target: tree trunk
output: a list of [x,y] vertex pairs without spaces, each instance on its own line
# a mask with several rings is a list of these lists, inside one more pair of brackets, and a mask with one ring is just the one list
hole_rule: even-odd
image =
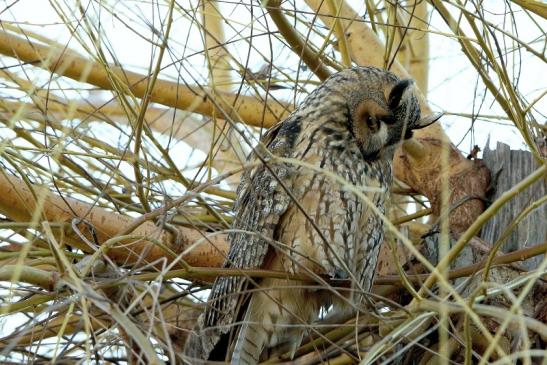
[[[505,240],[500,249],[505,252],[509,252],[533,246],[547,241],[547,204],[541,204],[540,200],[545,198],[547,194],[547,183],[545,179],[541,179],[503,206],[497,214],[488,221],[482,229],[480,236],[487,242],[493,244],[500,240]],[[511,150],[509,146],[498,142],[495,150],[490,150],[488,145],[484,148],[483,161],[493,173],[492,184],[493,192],[489,199],[493,201],[498,198],[506,191],[537,169],[539,165],[530,152],[519,150]],[[526,260],[523,264],[524,269],[530,271],[537,267],[545,256],[541,255]],[[533,209],[520,223],[512,227],[514,220],[527,209]],[[531,207],[535,203],[539,206]]]

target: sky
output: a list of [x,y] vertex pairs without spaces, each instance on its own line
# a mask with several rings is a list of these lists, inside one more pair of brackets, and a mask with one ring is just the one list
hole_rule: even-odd
[[[435,110],[451,113],[491,115],[501,117],[485,121],[479,118],[470,134],[471,118],[451,115],[442,118],[442,124],[453,142],[466,154],[476,144],[482,148],[489,137],[492,144],[499,141],[510,145],[515,149],[527,148],[519,132],[505,116],[502,110],[485,89],[476,72],[462,52],[457,40],[445,36],[448,30],[443,20],[435,13],[431,18],[429,91],[428,100]],[[152,28],[158,28],[166,7],[128,1],[102,3],[112,7],[115,18],[103,9],[98,9],[96,2],[82,2],[94,24],[99,24],[119,62],[142,72],[148,67],[152,49],[144,37],[155,37]],[[225,26],[230,52],[251,70],[257,72],[266,62],[255,50],[248,56],[248,45],[242,38],[253,33],[256,37],[253,46],[282,68],[294,67],[298,61],[286,48],[276,47],[276,40],[271,52],[268,35],[258,36],[267,27],[273,29],[272,21],[266,22],[259,7],[253,7],[255,22],[250,26],[251,15],[248,7],[225,2],[222,6],[223,15],[231,21]],[[188,19],[197,16],[195,8],[185,6],[185,11],[175,15],[175,20],[171,33],[171,51],[164,58],[165,68],[159,76],[165,78],[176,78],[181,75],[185,82],[207,84],[206,62],[202,54],[202,40],[198,27]],[[0,13],[0,20],[18,20],[26,28],[57,40],[62,44],[69,43],[72,48],[81,50],[80,45],[72,38],[64,25],[59,25],[60,19],[48,0],[22,0]],[[510,53],[505,60],[511,73],[519,78],[518,90],[530,101],[547,89],[547,81],[545,64],[526,51]],[[540,51],[545,45],[545,38],[541,36],[538,26],[522,12],[516,12],[514,30],[504,14],[505,1],[484,1],[488,20],[525,40],[536,41],[532,46]],[[544,97],[535,105],[538,112],[534,114],[539,123],[544,123],[547,112],[547,101]],[[307,93],[281,90],[273,93],[280,98],[301,100]],[[79,14],[74,6],[57,6],[74,25]],[[507,49],[511,49],[510,38],[506,37],[502,39]],[[362,7],[361,2],[352,2],[356,9]],[[176,62],[182,58],[184,62]]]

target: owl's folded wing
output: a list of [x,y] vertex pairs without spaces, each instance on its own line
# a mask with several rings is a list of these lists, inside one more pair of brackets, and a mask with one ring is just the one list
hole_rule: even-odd
[[[268,156],[290,157],[292,144],[290,130],[282,130],[290,127],[291,118],[269,130],[249,159],[256,161],[260,155],[262,162],[245,173],[238,189],[237,203],[234,208],[236,216],[229,238],[231,244],[224,267],[246,269],[261,268],[272,246],[275,230],[280,218],[286,210],[291,200],[290,194],[286,190],[290,188],[292,176],[291,167],[285,163],[277,163]],[[234,335],[230,332],[236,328],[232,325],[237,321],[247,297],[245,292],[254,283],[251,278],[243,276],[218,277],[212,288],[205,312],[200,318],[198,333],[191,334],[185,347],[186,355],[207,360],[223,336]],[[226,348],[218,351],[225,355]]]

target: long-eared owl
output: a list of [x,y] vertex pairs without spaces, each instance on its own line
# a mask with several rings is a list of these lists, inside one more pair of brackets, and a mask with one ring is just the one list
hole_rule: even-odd
[[256,364],[266,349],[281,348],[294,354],[304,335],[313,331],[311,324],[318,319],[321,308],[332,305],[335,311],[359,307],[371,287],[380,246],[384,237],[383,219],[370,208],[372,203],[383,215],[392,179],[392,162],[395,149],[399,142],[412,137],[412,131],[434,122],[436,117],[420,119],[420,110],[412,80],[402,80],[390,72],[370,67],[355,67],[333,75],[307,97],[289,117],[269,130],[248,158],[252,161],[260,161],[245,173],[240,184],[235,205],[235,221],[229,236],[231,246],[224,265],[229,268],[274,270],[302,274],[321,274],[350,279],[353,283],[350,293],[345,296],[323,287],[294,280],[271,278],[258,279],[243,276],[221,277],[214,282],[205,311],[185,347],[185,356],[189,363],[199,363],[204,360],[230,361],[234,364]]

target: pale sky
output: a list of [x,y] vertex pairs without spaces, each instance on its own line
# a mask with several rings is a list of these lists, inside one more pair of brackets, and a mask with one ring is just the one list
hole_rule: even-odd
[[[457,41],[442,35],[431,33],[430,46],[429,100],[434,109],[457,113],[506,116],[487,91],[485,98],[485,89],[481,81],[477,82],[477,73],[463,54]],[[526,148],[521,137],[509,120],[477,121],[473,133],[467,133],[472,119],[447,115],[442,119],[442,123],[451,139],[466,154],[475,143],[483,148],[489,135],[492,142],[500,141],[509,144],[514,148]],[[169,67],[162,72],[161,77],[175,77],[180,73],[188,83],[193,83],[192,77],[205,84],[207,73],[203,72],[205,63],[201,54],[202,46],[201,36],[196,26],[177,15],[171,34],[173,54],[174,59],[185,57],[184,67],[187,72],[177,67]],[[60,19],[47,0],[22,0],[0,13],[0,19],[30,23],[27,28],[53,38],[64,44],[69,40],[69,33],[64,25],[57,25]],[[102,32],[106,33],[118,60],[124,65],[137,67],[143,71],[148,66],[151,46],[134,31],[112,18],[108,12],[103,10],[100,14]],[[520,55],[516,54],[506,57],[512,73],[519,74],[519,89],[528,100],[533,100],[547,88],[547,71],[544,64],[528,52],[522,50]],[[151,37],[152,13],[158,14],[158,8],[145,3],[136,8],[137,2],[113,2],[104,2],[113,5],[114,11],[126,23],[147,37]],[[223,14],[232,21],[233,28],[226,27],[227,40],[237,39],[250,34],[250,14],[245,7],[223,3]],[[540,35],[537,27],[524,13],[516,13],[516,28],[519,38],[532,41]],[[508,20],[502,16],[505,1],[484,1],[491,14],[485,14],[491,22],[509,30]],[[283,66],[294,66],[297,59],[286,49],[279,51],[274,47],[274,63]],[[229,49],[243,64],[246,60],[248,44],[239,40],[229,45]],[[436,32],[449,32],[443,20],[436,15],[431,18],[431,29]],[[544,114],[535,113],[538,122],[544,123],[547,112],[547,102],[544,98],[536,104],[536,109]],[[269,55],[268,36],[261,36],[253,44],[264,54]],[[256,72],[265,62],[254,52],[248,67]],[[265,21],[254,23],[254,35],[263,32]],[[277,97],[293,100],[293,92],[274,92]],[[541,39],[533,46],[540,51],[545,44],[545,38]],[[255,17],[262,16],[261,8],[253,7]],[[166,65],[172,62],[168,53],[163,61]],[[69,46],[79,49],[77,42],[72,40]],[[88,10],[88,14],[99,14],[97,9],[93,11]],[[296,100],[300,100],[306,95],[299,93]],[[159,27],[157,15],[153,25]],[[96,7],[97,3],[91,2],[89,8]],[[75,13],[71,19],[76,19],[79,13]],[[272,29],[273,25],[270,20],[267,25]],[[518,68],[520,58],[522,68]],[[189,15],[194,10],[188,9]]]

